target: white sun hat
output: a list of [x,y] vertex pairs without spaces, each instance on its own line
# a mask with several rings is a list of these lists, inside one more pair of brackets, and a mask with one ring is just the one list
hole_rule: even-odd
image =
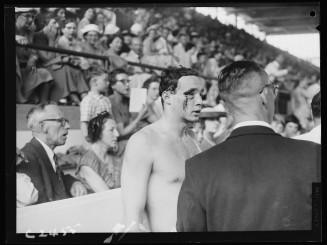
[[137,35],[141,32],[142,32],[144,28],[143,29],[143,25],[139,23],[136,23],[132,25],[130,29],[133,34],[136,35]]
[[102,30],[101,32],[100,29],[98,25],[92,24],[87,24],[89,25],[85,25],[84,28],[81,29],[81,31],[82,35],[83,35],[88,32],[90,31],[94,31],[98,33],[100,35],[102,34]]

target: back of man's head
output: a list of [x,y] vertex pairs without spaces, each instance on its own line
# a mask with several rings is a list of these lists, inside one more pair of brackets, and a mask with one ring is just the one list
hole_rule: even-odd
[[265,85],[263,79],[265,75],[267,76],[261,66],[256,63],[252,61],[237,61],[231,63],[224,68],[220,73],[218,77],[218,85],[220,96],[227,104],[232,104],[240,98],[250,98],[258,95],[263,85]]
[[312,114],[314,119],[319,118],[321,118],[321,95],[320,90],[313,98],[311,104]]

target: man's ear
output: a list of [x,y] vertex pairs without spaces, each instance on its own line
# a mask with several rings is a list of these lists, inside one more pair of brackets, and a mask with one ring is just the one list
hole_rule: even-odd
[[46,134],[48,131],[46,124],[44,122],[40,122],[40,127],[42,132]]
[[171,93],[168,91],[166,91],[162,93],[162,98],[165,104],[171,104]]
[[265,109],[269,109],[267,107],[267,102],[268,104],[267,99],[267,97],[265,93],[263,91],[260,95],[260,98],[261,102]]

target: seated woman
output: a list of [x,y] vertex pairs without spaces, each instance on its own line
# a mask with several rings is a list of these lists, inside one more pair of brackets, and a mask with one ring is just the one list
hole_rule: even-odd
[[116,124],[108,112],[105,111],[94,118],[90,120],[88,127],[88,136],[91,143],[91,147],[81,158],[76,175],[82,182],[90,193],[99,192],[120,187],[120,180],[122,163],[121,159],[110,154],[108,151],[117,147],[117,139],[119,134],[116,128]]

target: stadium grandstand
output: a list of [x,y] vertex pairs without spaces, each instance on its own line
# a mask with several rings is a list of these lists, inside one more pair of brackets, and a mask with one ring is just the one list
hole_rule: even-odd
[[[310,112],[310,104],[313,97],[320,89],[320,68],[309,62],[269,44],[265,39],[266,35],[305,33],[317,33],[316,28],[319,24],[319,5],[307,3],[290,7],[280,4],[256,4],[247,4],[210,6],[206,8],[219,14],[204,14],[203,8],[180,6],[173,7],[164,5],[137,7],[127,7],[86,5],[40,7],[36,6],[6,6],[15,10],[16,88],[16,147],[20,149],[33,138],[26,124],[26,115],[34,105],[50,100],[56,102],[69,121],[70,129],[66,144],[55,148],[61,167],[64,172],[78,178],[76,174],[81,158],[87,144],[81,130],[81,121],[84,106],[92,88],[97,72],[105,73],[110,84],[102,95],[110,99],[111,107],[118,106],[111,98],[115,93],[115,70],[122,69],[126,73],[129,90],[140,89],[151,79],[160,81],[161,72],[168,67],[185,67],[195,69],[205,81],[206,88],[202,94],[203,106],[226,112],[218,90],[218,74],[225,66],[234,61],[253,60],[266,70],[272,82],[279,87],[275,105],[275,113],[284,126],[285,116],[294,115],[299,121],[298,134],[306,133],[314,127]],[[58,201],[54,206],[49,203],[28,206],[17,209],[17,233],[24,233],[28,230],[33,233],[41,229],[47,232],[54,227],[61,227],[71,224],[79,232],[113,232],[109,229],[121,221],[122,214],[119,189],[100,197],[97,193],[81,197]],[[235,15],[238,23],[223,23],[217,8],[222,8],[226,13]],[[241,22],[256,25],[263,36],[256,36],[241,26]],[[60,210],[66,221],[55,219],[55,210]],[[84,209],[88,206],[93,206],[88,215],[93,217],[88,219]],[[132,131],[135,132],[143,127],[140,120]],[[131,112],[129,122],[136,120],[137,114]],[[311,18],[311,11],[315,11],[316,19]],[[154,102],[161,107],[160,97]],[[113,220],[103,220],[108,214]],[[30,219],[39,220],[31,225]],[[74,208],[75,215],[69,215]],[[111,213],[118,206],[117,212]],[[99,213],[103,209],[107,210]]]

